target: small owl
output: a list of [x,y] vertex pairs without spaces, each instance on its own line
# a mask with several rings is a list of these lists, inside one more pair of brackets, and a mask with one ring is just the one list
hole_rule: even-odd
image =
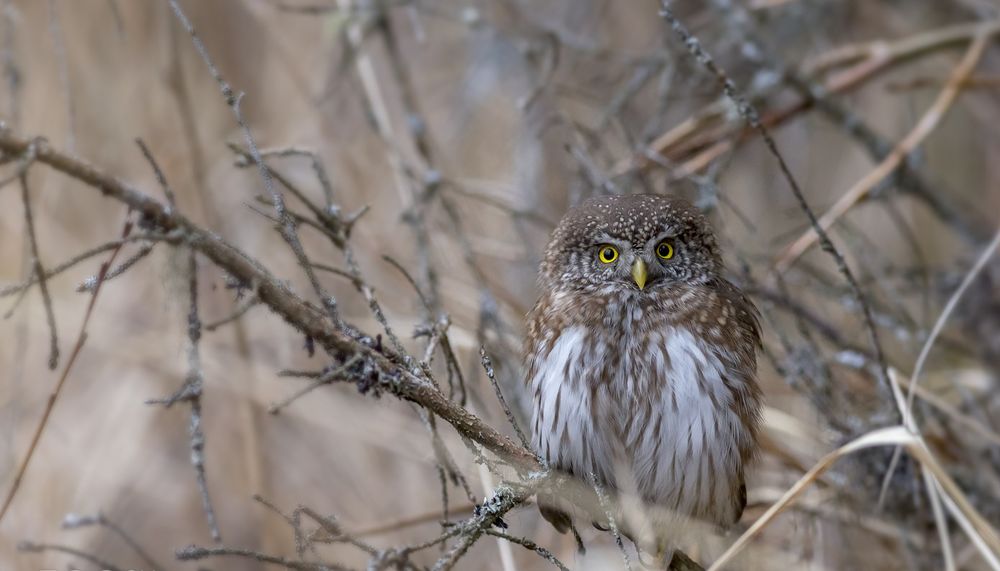
[[[533,405],[531,424],[534,450],[553,468],[586,480],[592,473],[606,488],[635,492],[645,504],[675,515],[681,521],[693,518],[726,527],[738,521],[746,504],[744,468],[755,452],[762,397],[756,378],[756,355],[761,343],[756,307],[724,277],[719,248],[705,217],[681,199],[653,195],[595,197],[568,212],[554,231],[540,269],[541,297],[529,314],[524,361]],[[541,513],[562,532],[571,522],[552,497],[539,497]]]

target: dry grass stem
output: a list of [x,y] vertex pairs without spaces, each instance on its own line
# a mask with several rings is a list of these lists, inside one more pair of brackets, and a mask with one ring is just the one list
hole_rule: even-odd
[[[962,90],[962,85],[976,67],[986,47],[1000,29],[997,24],[982,25],[962,59],[953,71],[948,81],[935,100],[914,127],[882,162],[848,189],[817,221],[822,230],[827,230],[852,207],[859,202],[879,183],[893,172],[909,154],[913,152],[935,129]],[[775,263],[775,270],[783,274],[807,250],[817,242],[819,236],[815,229],[810,229],[789,245]]]

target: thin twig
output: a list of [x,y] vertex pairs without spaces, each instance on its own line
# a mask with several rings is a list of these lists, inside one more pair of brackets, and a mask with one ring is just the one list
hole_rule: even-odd
[[623,542],[610,499],[594,473],[590,473],[588,476],[589,483],[596,493],[601,507],[605,514],[608,526],[622,555],[626,570],[631,571],[632,567],[629,555]]
[[480,353],[482,366],[494,389],[498,400],[509,422],[515,431],[520,441],[524,447],[530,449],[531,445],[519,425],[512,411],[508,405],[503,395],[495,374],[491,360],[487,354],[484,346],[480,346]]
[[525,538],[512,536],[506,533],[490,529],[485,532],[488,535],[500,538],[519,545],[529,550],[534,552],[551,563],[556,567],[562,571],[570,571],[567,567],[548,550]]
[[214,508],[211,502],[205,472],[205,458],[204,454],[205,440],[202,424],[202,406],[201,401],[204,379],[199,348],[202,328],[198,308],[198,273],[196,251],[190,250],[188,256],[188,283],[189,309],[187,317],[188,351],[188,372],[183,386],[173,395],[167,399],[147,401],[147,404],[162,404],[167,408],[180,401],[189,402],[191,412],[189,426],[191,454],[190,459],[195,470],[196,482],[198,486],[204,511],[211,536],[216,543],[221,543],[222,539],[218,526]]
[[917,390],[917,385],[930,351],[948,319],[954,311],[965,292],[995,253],[1000,245],[1000,229],[977,259],[975,263],[965,276],[962,282],[949,299],[944,309],[935,323],[921,350],[914,367],[907,393],[906,407],[912,411],[913,403]]
[[46,319],[50,334],[50,350],[48,362],[49,369],[53,370],[58,366],[59,358],[59,349],[57,329],[51,295],[49,291],[44,267],[41,261],[36,230],[31,205],[28,184],[28,173],[26,169],[20,172],[19,178],[26,228],[32,259],[32,264],[42,297],[46,315]]
[[340,366],[332,369],[324,373],[306,387],[297,391],[290,396],[277,403],[272,404],[268,408],[268,412],[274,415],[278,414],[281,410],[308,393],[324,385],[330,384],[336,380],[353,366],[360,361],[360,356],[356,355]]
[[40,543],[36,543],[25,541],[17,543],[17,548],[19,551],[39,553],[47,551],[52,551],[59,552],[81,558],[88,561],[104,571],[121,571],[121,568],[90,553],[68,546],[58,544]]
[[115,23],[115,27],[118,33],[120,39],[124,39],[125,35],[124,20],[119,6],[117,0],[108,0],[108,5]]
[[209,332],[213,332],[221,326],[234,322],[243,316],[252,308],[260,304],[260,301],[256,294],[250,296],[229,315],[218,320],[205,325],[204,329]]
[[[57,383],[50,393],[41,417],[34,433],[27,452],[18,469],[0,511],[0,523],[4,517],[12,503],[35,452],[48,421],[69,374],[87,338],[87,325],[93,313],[97,298],[100,292],[104,277],[122,247],[120,243],[113,251],[108,260],[101,265],[101,269],[98,274],[98,283],[93,291],[83,319],[77,339]],[[131,232],[132,226],[131,222],[126,222],[123,228],[122,235],[123,240],[128,237]]]
[[[408,517],[395,521],[364,528],[355,532],[356,536],[364,536],[379,535],[399,530],[405,528],[437,521],[440,516],[440,509]],[[477,504],[473,503],[468,503],[457,506],[453,506],[451,510],[454,515],[471,513],[475,508]]]
[[[117,249],[128,243],[137,241],[172,240],[178,236],[155,236],[148,234],[137,234],[126,238],[105,243],[85,251],[54,267],[45,273],[45,279],[50,279],[86,260],[100,254]],[[28,279],[20,283],[0,287],[0,297],[6,297],[27,290],[38,281],[38,276],[33,273]]]
[[167,568],[157,562],[145,549],[120,526],[113,521],[109,519],[101,512],[94,516],[82,516],[74,514],[67,514],[64,518],[61,525],[62,529],[73,529],[95,525],[107,528],[117,535],[127,544],[149,565],[151,570],[162,570]]
[[168,183],[164,174],[149,148],[141,138],[136,138],[135,141],[139,147],[144,157],[150,165],[153,170],[155,178],[163,191],[169,205],[175,209],[177,206],[176,197],[172,189]]
[[353,536],[345,532],[333,515],[325,516],[306,506],[299,506],[297,510],[319,524],[323,531],[327,533],[331,538],[350,544],[369,554],[374,554],[378,551],[371,545],[357,539]]
[[3,48],[1,57],[3,62],[3,75],[8,91],[8,106],[6,110],[10,125],[16,128],[21,128],[21,93],[22,73],[18,65],[16,55],[16,30],[18,29],[17,12],[13,5],[12,0],[5,0],[0,9],[3,20]]
[[[110,270],[103,278],[105,282],[109,281],[123,274],[133,266],[151,253],[156,243],[142,245],[138,251],[124,260],[121,264]],[[91,276],[77,286],[76,292],[80,293],[93,291],[97,284],[97,280],[96,276]]]
[[312,168],[323,192],[324,200],[328,209],[333,205],[334,187],[323,163],[316,152],[309,149],[298,148],[294,147],[288,147],[279,149],[264,149],[260,151],[261,156],[265,158],[270,156],[285,157],[304,157],[309,159]]
[[223,547],[208,548],[192,545],[176,551],[177,559],[183,561],[195,561],[211,557],[231,556],[252,559],[261,563],[266,563],[276,565],[297,571],[350,571],[350,568],[330,563],[316,563],[292,560],[279,556],[271,555],[246,549]]
[[67,147],[71,150],[75,149],[76,119],[75,101],[65,42],[56,0],[49,0],[48,4],[49,22],[49,31],[50,37],[56,57],[59,78],[65,103],[67,126]]
[[[923,345],[913,369],[913,373],[908,384],[905,404],[901,403],[904,418],[908,420],[907,425],[913,432],[918,433],[916,421],[913,415],[913,402],[920,388],[918,384],[919,378],[931,349],[943,329],[944,325],[957,306],[959,301],[1000,245],[1000,231],[998,231],[991,242],[984,250],[951,297],[935,323],[930,334]],[[890,485],[895,470],[902,454],[902,446],[897,446],[894,450],[889,466],[883,479],[877,505],[882,506]],[[924,469],[925,478],[929,477]],[[987,433],[992,435],[992,430]],[[973,422],[973,426],[979,425]]]

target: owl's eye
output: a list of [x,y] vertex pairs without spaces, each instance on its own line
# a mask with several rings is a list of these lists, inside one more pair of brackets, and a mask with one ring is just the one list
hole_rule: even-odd
[[614,247],[610,245],[603,245],[599,247],[598,254],[599,260],[606,264],[609,264],[613,262],[617,259],[619,255],[618,250]]
[[674,249],[672,245],[667,241],[663,241],[658,244],[656,248],[656,253],[658,257],[662,259],[667,260],[672,258],[674,254]]

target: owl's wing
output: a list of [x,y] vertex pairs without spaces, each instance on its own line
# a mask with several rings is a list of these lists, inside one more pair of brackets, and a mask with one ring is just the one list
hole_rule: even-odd
[[717,280],[716,289],[722,299],[734,309],[738,327],[733,331],[739,335],[739,339],[732,339],[736,343],[759,350],[762,346],[761,330],[759,320],[760,314],[753,302],[739,289],[729,281],[721,278]]
[[726,280],[720,278],[714,285],[721,303],[728,305],[735,326],[722,328],[717,338],[718,346],[717,355],[726,368],[726,373],[740,389],[734,393],[734,409],[744,421],[750,432],[751,440],[739,443],[744,462],[756,451],[755,441],[760,422],[762,393],[757,382],[757,355],[762,347],[761,330],[759,320],[759,313],[752,301],[735,286]]
[[737,524],[741,518],[747,504],[747,490],[746,485],[741,476],[741,480],[738,491],[734,514],[734,519],[731,523],[731,525]]

